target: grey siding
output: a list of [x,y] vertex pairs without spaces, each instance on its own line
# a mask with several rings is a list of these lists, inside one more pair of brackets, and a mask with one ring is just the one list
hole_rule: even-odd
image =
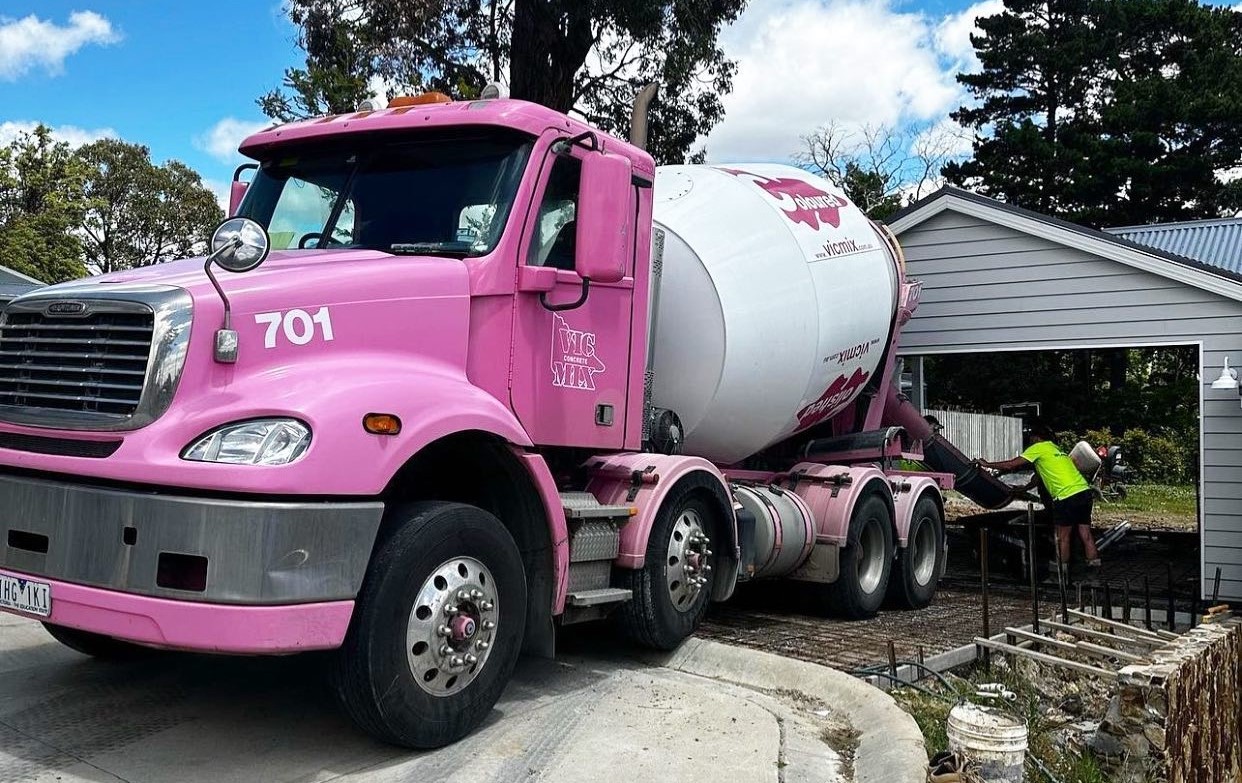
[[6,267],[0,265],[0,285],[17,285],[21,286],[42,285],[40,281],[34,279]]
[[[900,350],[903,355],[1167,343],[1197,343],[1202,345],[1201,379],[1208,383],[1217,376],[1226,354],[1234,365],[1242,365],[1242,303],[972,216],[946,210],[903,232],[899,237],[906,254],[909,275],[924,282],[921,302],[915,316],[903,331]],[[1237,392],[1222,392],[1201,386],[1203,455],[1202,516],[1203,594],[1209,593],[1216,567],[1222,568],[1221,597],[1242,602],[1242,405]]]

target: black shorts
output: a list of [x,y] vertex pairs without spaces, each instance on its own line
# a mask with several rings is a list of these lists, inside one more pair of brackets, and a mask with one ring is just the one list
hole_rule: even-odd
[[1062,500],[1053,500],[1052,505],[1052,520],[1054,525],[1065,526],[1090,525],[1094,497],[1092,491],[1087,489]]

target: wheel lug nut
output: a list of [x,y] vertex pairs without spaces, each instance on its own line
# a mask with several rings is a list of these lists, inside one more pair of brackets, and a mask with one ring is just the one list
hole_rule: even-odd
[[458,601],[465,601],[469,599],[471,595],[464,590],[458,590],[456,596]]
[[453,656],[450,661],[450,665],[453,667],[460,667],[464,665],[464,661],[462,657],[458,656]]
[[490,643],[484,640],[480,640],[476,643],[476,647],[481,650],[486,650],[490,647]]
[[704,555],[709,557],[713,555],[713,551],[709,549],[704,550]]
[[479,608],[484,611],[489,611],[493,609],[493,603],[489,601],[480,601]]
[[452,632],[449,626],[445,625],[442,625],[437,628],[437,634],[442,637],[446,637],[450,636]]
[[452,605],[445,604],[443,612],[446,616],[452,616],[456,611],[456,607]]
[[481,590],[473,589],[470,594],[472,599],[478,600],[482,598],[484,594]]
[[495,629],[496,625],[494,621],[484,621],[483,626],[485,630],[490,630]]
[[441,656],[449,656],[453,652],[451,646],[447,645],[443,645],[439,648],[439,652]]
[[709,565],[705,565],[703,568],[704,573],[706,573],[711,572],[712,568],[713,567]]
[[477,664],[478,660],[477,656],[470,654],[466,654],[464,657],[466,665],[472,665]]

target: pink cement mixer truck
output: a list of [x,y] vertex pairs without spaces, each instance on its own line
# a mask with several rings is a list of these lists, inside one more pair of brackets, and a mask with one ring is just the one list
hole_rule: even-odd
[[[210,256],[47,287],[9,302],[0,325],[0,609],[42,621],[54,638],[88,655],[122,656],[148,647],[263,656],[332,649],[334,690],[356,725],[382,740],[421,749],[463,737],[493,708],[522,650],[551,655],[556,626],[608,617],[642,645],[668,650],[695,631],[707,607],[750,579],[784,578],[835,614],[865,618],[887,600],[914,609],[931,602],[945,559],[941,488],[982,481],[894,390],[894,343],[919,299],[895,240],[822,179],[783,165],[655,167],[645,151],[556,112],[512,99],[453,102],[432,94],[371,110],[274,127],[246,139],[240,150],[257,161],[250,183],[234,182],[234,216],[217,231]],[[901,457],[932,460],[943,473],[907,473],[893,468]]]

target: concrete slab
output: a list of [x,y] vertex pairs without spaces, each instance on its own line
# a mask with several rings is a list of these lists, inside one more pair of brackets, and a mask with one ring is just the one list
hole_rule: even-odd
[[[756,689],[733,677],[709,678],[684,665],[661,666],[636,660],[595,640],[582,644],[557,661],[525,660],[491,718],[468,739],[436,752],[417,754],[386,746],[362,736],[341,716],[322,682],[322,658],[244,659],[165,654],[141,662],[120,664],[93,661],[55,643],[37,623],[0,615],[0,781],[78,783],[254,783],[454,781],[543,781],[551,783],[690,779],[707,771],[716,781],[843,781],[849,778],[849,765],[824,739],[842,736],[843,718],[831,709],[833,694],[810,701],[789,691]],[[697,643],[696,661],[702,659],[720,645]],[[747,665],[729,651],[731,666]]]

